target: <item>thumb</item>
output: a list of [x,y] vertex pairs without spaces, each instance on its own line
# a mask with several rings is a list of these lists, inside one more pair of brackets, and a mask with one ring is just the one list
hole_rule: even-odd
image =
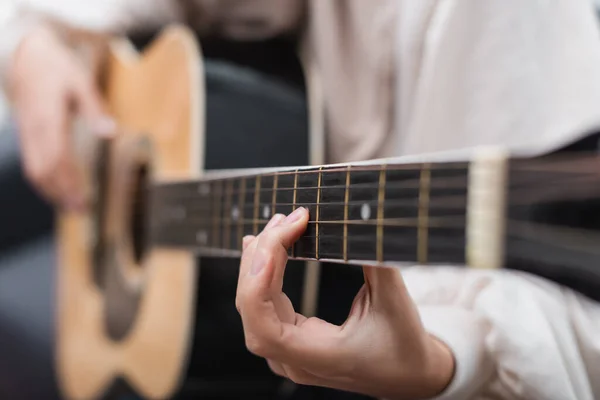
[[399,268],[391,267],[370,267],[364,266],[363,270],[365,278],[365,282],[369,290],[373,309],[379,312],[391,312],[395,314],[401,311],[405,315],[407,309],[412,307],[412,300],[406,286]]
[[244,251],[240,265],[240,272],[237,291],[239,303],[245,305],[250,309],[261,302],[269,301],[271,296],[270,289],[271,285],[279,280],[283,281],[283,273],[287,260],[287,249],[302,233],[305,229],[308,218],[308,211],[303,208],[299,208],[275,226],[261,232]]
[[279,340],[284,322],[280,320],[273,303],[273,293],[271,289],[273,284],[280,284],[276,281],[282,278],[287,260],[287,249],[294,241],[298,239],[305,229],[308,218],[308,211],[300,207],[277,225],[263,231],[244,252],[254,251],[246,257],[242,257],[238,285],[236,304],[241,315],[247,339],[256,343],[260,342],[273,344]]
[[426,334],[425,328],[421,320],[417,306],[413,301],[405,285],[400,268],[392,267],[363,267],[366,283],[369,287],[371,300],[370,311],[374,316],[380,318],[394,335],[399,343],[403,343],[407,346],[419,346]]
[[308,210],[302,207],[300,207],[290,214],[282,221],[270,229],[266,229],[258,236],[251,267],[249,271],[250,275],[258,275],[268,263],[270,259],[274,259],[274,265],[284,267],[288,257],[287,250],[302,234],[306,228],[308,220]]

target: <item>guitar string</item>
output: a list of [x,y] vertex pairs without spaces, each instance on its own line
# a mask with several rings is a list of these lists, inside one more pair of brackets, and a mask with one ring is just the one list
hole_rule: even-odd
[[[530,205],[543,200],[552,201],[558,201],[577,200],[594,198],[596,190],[593,186],[582,186],[583,192],[577,191],[571,180],[570,190],[565,193],[562,186],[541,187],[527,188],[523,190],[512,191],[507,194],[508,206]],[[175,208],[184,207],[186,211],[196,212],[201,211],[211,211],[211,203],[222,199],[216,195],[202,199],[184,196],[167,199],[172,201],[181,200],[199,199],[193,203],[179,204],[162,204],[163,207],[168,206]],[[449,209],[458,208],[462,209],[467,205],[468,195],[438,195],[432,195],[430,208],[440,208]],[[390,193],[386,193],[388,197],[385,203],[386,208],[395,207],[417,207],[416,196],[411,200],[393,193],[391,198]],[[245,202],[243,209],[260,207],[266,205],[278,207],[292,206],[296,205],[303,206],[317,205],[317,203],[308,201],[297,201],[296,203],[282,202],[263,201],[259,200],[258,204]],[[323,206],[362,206],[367,205],[372,206],[377,204],[377,200],[372,199],[354,200],[347,203],[339,201],[330,201],[318,202]],[[157,204],[166,199],[159,198]],[[559,191],[553,194],[552,191]],[[229,211],[234,211],[232,207]]]
[[[568,193],[562,193],[564,188],[557,188],[552,189],[558,192],[559,196],[549,196],[548,189],[544,192],[522,192],[510,193],[507,197],[508,202],[507,206],[525,206],[539,203],[543,200],[550,201],[560,201],[594,199],[600,193],[578,192],[572,187]],[[303,206],[308,207],[317,205],[328,208],[346,206],[377,206],[379,202],[375,199],[364,199],[366,200],[338,201],[310,202],[310,201],[284,202],[259,201],[258,203],[245,203],[242,210],[258,208],[263,208],[265,205],[279,207]],[[468,205],[468,195],[441,195],[432,196],[429,205],[429,209],[465,209]],[[163,208],[168,207],[172,210],[182,210],[186,213],[209,212],[213,210],[208,201],[203,201],[188,203],[160,204]],[[384,205],[389,212],[414,209],[418,209],[418,202],[416,198],[407,199],[401,197],[386,199]],[[237,205],[228,209],[229,213],[237,209]],[[544,193],[547,197],[543,198]]]
[[[395,227],[413,227],[424,226],[417,223],[412,223],[409,221],[419,219],[417,217],[413,218],[383,218],[380,220],[346,220],[342,219],[333,221],[325,221],[321,220],[317,221],[307,221],[307,225],[342,225],[346,224],[351,225],[356,225],[375,226],[379,225]],[[249,219],[239,220],[235,222],[229,222],[225,223],[223,219],[218,222],[198,223],[193,222],[207,221],[206,219],[192,220],[188,220],[183,223],[174,222],[172,228],[184,228],[188,227],[196,229],[204,228],[208,228],[216,226],[229,226],[246,225],[250,226],[255,223],[261,225],[267,224],[270,221],[266,219]],[[437,227],[464,227],[466,224],[455,223],[444,225],[442,223],[444,219],[457,218],[464,218],[459,216],[447,216],[443,217],[429,217],[430,224],[426,226]],[[168,227],[169,223],[162,222],[152,226]]]
[[[582,173],[598,174],[597,167],[600,159],[597,155],[588,159],[574,158],[570,163],[587,161],[593,163],[587,171],[575,168],[575,166],[565,167],[555,161],[547,160],[532,161],[516,160],[508,160],[507,170],[513,171],[546,172],[557,172],[581,174]],[[264,178],[278,175],[279,177],[289,175],[319,175],[319,167],[312,167],[309,169],[294,169],[226,177],[209,177],[201,181],[206,182],[210,182],[221,181],[234,178],[254,178],[259,175]],[[468,172],[473,163],[469,161],[462,162],[442,162],[429,164],[433,172],[444,172],[453,171],[464,169],[464,172]],[[385,169],[392,172],[397,171],[413,172],[417,173],[421,171],[423,165],[414,163],[412,164],[389,164]],[[383,166],[377,165],[350,165],[351,169],[351,173],[370,172],[381,172]],[[322,166],[322,173],[325,174],[338,172],[343,173],[347,172],[348,166]],[[164,182],[165,185],[172,184],[189,183],[191,182]],[[496,167],[489,167],[492,171]],[[483,165],[481,168],[488,168]]]
[[[539,159],[530,160],[518,159],[509,159],[509,165],[507,169],[511,171],[533,171],[558,172],[556,171],[580,174],[593,174],[597,176],[598,167],[587,171],[576,167],[583,163],[593,163],[592,167],[597,166],[599,160],[596,153],[578,153],[576,154],[565,154],[543,157]],[[262,177],[293,175],[318,175],[321,170],[324,175],[334,172],[339,172],[346,173],[349,167],[347,164],[343,166],[332,166],[314,167],[310,169],[302,170],[272,171],[274,172],[258,174]],[[467,174],[471,165],[471,161],[456,161],[454,162],[441,162],[431,165],[432,171],[444,171],[464,169]],[[391,171],[400,171],[417,172],[421,171],[423,163],[408,163],[406,164],[393,164],[386,166],[386,170]],[[358,172],[379,172],[383,169],[381,165],[353,165],[349,164],[352,172],[356,174]],[[207,183],[220,181],[222,182],[234,179],[240,179],[241,177],[235,177],[213,178],[201,181]],[[182,181],[175,183],[163,183],[157,184],[163,187],[167,185],[181,185]],[[246,175],[246,179],[258,176],[256,175]],[[566,169],[563,164],[566,162],[569,163]],[[106,165],[105,159],[99,162]],[[202,182],[194,182],[199,184]]]
[[[358,204],[362,205],[366,203],[367,203],[371,204],[376,202],[373,200],[371,201],[355,201],[354,204]],[[308,205],[316,205],[316,203],[307,203],[297,202],[295,205],[299,206]],[[293,205],[295,204],[293,203],[281,203],[279,204],[275,204],[275,206],[280,205]],[[337,221],[333,221],[330,223],[341,223],[339,224],[345,223],[349,223],[346,221],[341,221],[335,222]],[[321,203],[322,206],[330,205],[334,205],[333,204],[329,203]],[[274,191],[271,189],[265,189],[265,192],[269,192],[271,193]],[[587,177],[580,177],[580,179],[587,180],[585,179],[589,180],[589,178]],[[560,200],[564,199],[565,195],[560,198],[556,198],[555,200]],[[339,205],[346,205],[346,203],[344,202],[340,202]],[[296,188],[296,190],[300,191],[304,188]],[[252,204],[254,205],[248,205],[248,207],[255,207],[256,205]],[[267,204],[272,205],[272,203],[266,202],[263,204]],[[584,197],[589,195],[589,193],[584,195]],[[386,204],[391,204],[391,201],[387,200],[390,201]],[[531,194],[531,189],[529,189],[529,193]],[[349,205],[352,205],[353,201],[352,203],[351,201]],[[400,185],[404,182],[399,182]],[[578,195],[579,198],[581,198],[581,195]],[[342,188],[338,186],[337,186],[336,188]],[[581,229],[580,229],[580,231],[586,231]],[[321,187],[322,190],[325,187]],[[572,192],[568,192],[571,194],[572,196]],[[197,195],[193,197],[197,198]],[[263,203],[261,202],[260,202],[261,206]],[[572,180],[570,183],[573,184]],[[522,197],[521,200],[523,200]],[[322,220],[321,223],[323,223]],[[311,223],[310,221],[309,224]]]
[[[256,224],[260,225],[261,230],[268,221],[267,219],[252,220],[242,220],[240,221],[230,220],[228,224],[224,224],[221,217],[217,219],[217,225],[207,224],[205,218],[196,219],[187,217],[182,225],[181,221],[171,220],[170,223],[162,221],[158,223],[154,221],[150,223],[151,229],[168,229],[173,233],[171,229],[187,230],[191,229],[195,232],[214,228],[218,226],[221,234],[224,229],[230,229],[234,226],[246,233],[246,225],[250,226]],[[410,219],[405,218],[401,220],[388,217],[385,217],[380,220],[346,220],[344,219],[332,221],[322,220],[318,222],[323,226],[337,226],[350,225],[377,226],[378,224],[384,227],[394,227],[415,228],[421,225],[414,223],[415,217],[412,224]],[[446,215],[438,215],[431,217],[429,227],[451,229],[465,228],[466,224],[466,210],[465,213],[446,213]],[[576,231],[583,235],[588,235],[594,231],[573,226],[571,232]],[[308,221],[307,225],[313,225],[317,223],[316,221]],[[546,224],[547,227],[556,228],[557,225]],[[562,239],[566,241],[571,239],[569,236]],[[255,233],[251,228],[248,233]],[[302,203],[297,203],[296,206],[302,206]],[[529,223],[528,221],[522,222],[520,223]],[[447,222],[452,220],[452,224]]]
[[[546,202],[572,201],[579,200],[596,200],[600,194],[587,192],[581,193],[572,188],[565,194],[564,189],[556,187],[535,191],[511,193],[507,195],[507,207],[518,207],[536,205]],[[283,202],[261,201],[257,203],[252,202],[245,202],[241,208],[237,204],[226,209],[230,213],[238,211],[252,210],[257,207],[261,209],[268,205],[278,213],[286,212],[280,209],[297,206],[309,207],[318,205],[333,212],[336,207],[362,207],[366,206],[373,207],[378,206],[378,201],[374,199],[365,200],[335,201],[309,202],[311,201]],[[133,200],[129,203],[135,213],[147,213],[147,209],[136,206],[144,203],[149,208],[155,209],[161,207],[164,211],[154,211],[157,215],[182,211],[188,214],[207,213],[212,211],[212,202],[208,201],[180,202],[166,202],[142,200]],[[432,198],[427,207],[431,210],[462,210],[468,207],[468,195],[446,195]],[[400,198],[389,198],[385,200],[384,206],[388,212],[416,209],[419,207],[417,198]]]
[[[216,194],[210,192],[205,195],[199,194],[197,189],[190,195],[191,188],[184,187],[176,188],[169,188],[170,192],[164,193],[165,187],[154,187],[149,190],[155,190],[156,195],[160,196],[165,199],[171,199],[175,197],[181,200],[215,198],[221,199],[230,196],[239,195],[240,191],[236,190],[232,190],[228,193],[218,190]],[[257,192],[271,196],[273,192],[280,193],[297,191],[297,192],[321,189],[333,189],[346,190],[346,185],[327,185],[319,187],[317,186],[301,187],[284,187],[270,188],[262,186]],[[556,178],[550,181],[555,185],[565,182],[570,184],[594,182],[600,180],[595,177],[581,176],[576,178],[570,177]],[[450,184],[440,181],[442,178],[431,180],[431,189],[462,189],[467,190],[469,187],[469,183],[458,185]],[[385,185],[386,193],[393,189],[419,189],[418,184],[412,185],[408,185],[404,182],[391,181]],[[531,181],[521,182],[509,182],[508,190],[515,189],[524,186],[531,191],[531,183],[540,183],[542,177],[533,177]],[[355,191],[369,189],[379,189],[379,185],[374,182],[359,184],[353,184],[348,188]],[[257,190],[253,187],[247,187],[243,194],[249,195],[256,193]],[[543,179],[544,186],[539,189],[550,188],[548,180]],[[468,181],[464,178],[459,178],[463,181]],[[232,181],[224,180],[223,182],[234,182]]]
[[[391,218],[384,218],[380,221],[374,220],[365,221],[361,220],[347,220],[325,221],[319,221],[318,223],[325,225],[330,224],[336,225],[351,224],[372,225],[383,224],[387,226],[415,227],[419,224],[409,224],[405,219],[403,224],[399,224]],[[571,229],[567,232],[571,234],[576,233],[588,235],[591,233],[596,234],[593,230],[570,227],[564,228],[558,225],[534,223],[527,221],[517,221],[524,226],[535,226],[539,228],[562,229]],[[190,228],[197,230],[204,226],[195,224],[196,220],[192,218],[186,218],[186,224],[178,224],[176,228],[181,229]],[[230,224],[238,226],[248,224],[248,225],[256,223],[262,225],[266,224],[268,220],[247,220],[243,221],[230,221]],[[446,215],[431,219],[434,221],[446,218],[456,217],[456,215]],[[308,220],[308,224],[316,224],[317,222]],[[294,205],[301,206],[306,204],[298,202]],[[464,227],[464,225],[452,225],[455,227]],[[364,202],[357,201],[356,204],[364,204]],[[509,224],[516,222],[509,219]],[[225,226],[220,220],[220,224],[223,228]],[[442,223],[439,227],[446,227]],[[205,221],[204,218],[199,221]],[[346,203],[338,203],[342,205]],[[570,240],[570,237],[565,238]],[[459,218],[462,218],[459,214]]]
[[[319,223],[323,225],[342,225],[346,224],[355,225],[370,225],[375,226],[378,224],[391,227],[416,227],[421,226],[417,223],[410,223],[410,221],[415,221],[416,218],[408,219],[403,219],[400,224],[398,219],[388,218],[384,218],[380,221],[374,220],[350,220],[320,221],[308,221],[308,225]],[[565,235],[562,240],[566,240],[572,239],[574,233],[581,235],[589,236],[590,234],[597,235],[596,231],[574,227],[566,227],[558,225],[544,224],[537,222],[511,220],[510,218],[507,223],[511,226],[517,221],[521,227],[532,227],[552,229],[561,229],[572,236]],[[459,215],[444,215],[446,216],[432,217],[428,226],[443,228],[464,228],[467,224],[456,223],[457,218],[460,222],[467,219]],[[190,229],[197,231],[205,227],[210,226],[210,224],[197,224],[195,219],[186,218],[184,225],[177,221],[171,221],[179,229]],[[246,220],[230,221],[229,225],[241,226],[255,224],[264,225],[268,222],[267,218],[257,220]],[[455,224],[435,223],[438,221],[443,221],[451,218],[455,218]],[[171,225],[163,222],[159,225],[166,229]],[[219,225],[223,228],[228,225],[219,220]],[[207,221],[204,218],[198,221]],[[299,203],[296,205],[303,205]]]
[[[558,168],[557,162],[545,161],[531,162],[531,164],[519,163],[507,165],[506,170],[516,172],[559,172],[571,174],[590,174],[598,176],[598,165],[600,162],[600,157],[596,156],[588,160],[594,163],[586,170],[578,169],[574,166]],[[319,173],[319,167],[311,167],[311,169],[288,170],[268,172],[253,174],[222,177],[210,177],[197,181],[192,181],[164,182],[163,185],[174,185],[190,183],[199,183],[204,182],[208,183],[236,179],[245,178],[250,180],[260,175],[263,178],[278,176],[310,175],[317,176]],[[456,163],[449,163],[429,164],[433,173],[438,172],[447,172],[459,170],[462,172],[468,173],[472,165],[471,162],[458,162]],[[401,171],[415,173],[419,173],[422,167],[417,164],[388,164],[385,170],[391,172]],[[368,166],[358,166],[350,165],[351,174],[355,174],[363,172],[380,172],[384,168],[378,165]],[[325,176],[331,173],[341,173],[345,174],[348,170],[348,166],[336,167],[330,167],[324,166],[321,173]],[[496,167],[491,167],[481,166],[477,168],[481,170],[487,169],[496,171]],[[574,161],[582,161],[578,159]]]
[[[280,187],[275,188],[263,187],[257,190],[253,187],[248,188],[245,193],[263,192],[267,193],[276,192],[284,192],[298,190],[338,189],[345,190],[346,186],[342,184],[338,185],[324,185],[319,188],[318,186],[299,186],[295,189],[293,186],[287,187]],[[453,182],[448,179],[444,182],[438,180],[434,180],[432,186],[442,188],[467,188],[469,185],[462,182],[468,179],[461,177],[455,180],[461,180],[460,184],[453,184]],[[419,189],[419,180],[415,180],[415,183],[406,184],[405,182],[398,182],[392,181],[386,184],[386,188],[403,189]],[[364,183],[359,183],[351,184],[350,189],[378,189],[378,184],[369,182]],[[181,188],[168,188],[173,194],[178,189],[184,192],[192,191],[192,188],[182,187]],[[188,184],[194,186],[195,197],[197,197],[199,189],[196,189],[204,183],[200,182],[197,184]],[[242,191],[234,190],[230,193],[235,196]],[[240,178],[230,180],[239,184]],[[149,189],[160,190],[164,188],[159,187]],[[282,181],[278,181],[278,185],[280,185]],[[225,180],[222,182],[229,182],[229,180]]]
[[[164,191],[168,190],[175,194],[179,190],[186,192],[193,191],[196,196],[199,190],[203,190],[209,191],[211,186],[217,184],[222,185],[230,182],[238,183],[244,178],[249,185],[253,185],[255,178],[260,175],[264,182],[264,174],[251,177],[240,177],[224,178],[219,180],[207,181],[208,180],[154,183],[147,190],[160,190]],[[469,187],[469,175],[463,175],[450,177],[444,176],[436,177],[434,174],[431,184],[434,186],[440,185],[442,187]],[[525,185],[543,178],[553,180],[574,179],[572,175],[562,176],[543,177],[536,174],[531,176],[524,175],[520,176],[512,176],[509,185],[514,186]],[[386,180],[386,187],[401,188],[418,188],[420,183],[420,178],[411,178],[401,179],[388,177]],[[378,181],[374,175],[371,182],[360,182],[350,184],[351,188],[378,188]],[[294,190],[293,182],[289,182],[289,186],[282,186],[284,180],[278,179],[279,186],[274,190],[281,191],[289,191]],[[579,172],[583,176],[575,177],[579,179],[599,179],[600,175],[596,174]],[[334,185],[322,185],[320,189],[345,189],[345,184],[340,184]],[[299,186],[295,189],[319,189],[319,186]],[[262,186],[259,190],[271,192],[274,188]],[[327,172],[323,172],[323,180],[334,180],[326,176]],[[246,189],[256,191],[255,187],[251,186]],[[336,180],[343,181],[345,178],[341,176]],[[231,193],[236,194],[239,192],[235,190]],[[282,177],[279,175],[272,175],[279,178]]]
[[[559,247],[576,249],[592,255],[600,256],[600,248],[596,245],[600,239],[600,233],[594,231],[591,237],[587,232],[585,237],[580,236],[583,232],[575,231],[571,229],[526,221],[509,220],[507,226],[506,237],[532,237],[542,243],[546,242]],[[318,235],[302,235],[297,242],[308,239],[319,240],[323,239],[327,240],[338,239],[340,248],[344,239],[353,244],[368,244],[375,246],[376,241],[374,235],[350,235],[345,238],[341,235],[322,234]],[[454,243],[451,239],[430,237],[431,241],[427,244],[429,249],[436,248],[449,250],[464,251],[465,243]],[[400,239],[406,240],[408,235],[395,234],[387,232],[384,237],[386,241],[393,241],[396,253],[408,246],[411,250],[416,250],[417,234],[408,238],[416,243],[409,245],[400,241]],[[205,248],[210,248],[216,244],[210,243],[204,246],[196,244],[192,237],[190,242],[194,242],[194,247]],[[218,248],[229,250],[237,249],[237,247],[218,246]],[[329,254],[335,254],[330,248],[325,247],[325,252]],[[549,236],[554,236],[554,240],[544,239]],[[329,247],[335,247],[328,243]],[[337,255],[341,256],[341,250]],[[576,240],[572,238],[578,236]],[[439,241],[446,242],[443,244]]]
[[[173,187],[173,185],[182,185],[181,181],[180,183],[153,184],[144,190],[158,191],[161,198],[169,198],[176,197],[180,199],[185,199],[178,191],[173,191],[180,188],[181,192],[187,193],[186,187]],[[458,182],[468,182],[468,177],[459,176],[451,178],[447,177],[440,177],[432,181],[432,185],[435,189],[448,188],[460,189],[464,188],[468,188],[468,183],[464,185],[454,185]],[[402,181],[391,181],[386,184],[387,190],[393,189],[414,188],[418,187],[416,179],[411,180],[407,179]],[[259,189],[261,192],[270,193],[290,191],[299,191],[316,189],[320,188],[315,186],[303,187],[302,186],[295,188],[291,187],[265,188]],[[518,177],[518,182],[514,178],[509,182],[508,189],[516,187],[514,186],[526,185],[540,180],[540,177],[535,176],[524,182],[522,177]],[[374,189],[379,187],[373,182],[367,182],[365,183],[356,183],[351,186],[351,190],[370,189]],[[345,189],[345,185],[324,185],[319,189]],[[222,185],[226,182],[232,185],[243,178],[227,178],[220,181]],[[560,181],[563,179],[569,179],[569,184],[573,185],[573,177],[551,177],[551,181]],[[254,194],[257,188],[250,187],[245,190],[245,194]],[[578,180],[586,180],[596,178],[585,175],[574,178]],[[201,185],[206,183],[206,181],[191,183],[187,182],[183,185]],[[230,196],[238,195],[240,191],[234,190],[230,190]],[[165,195],[164,188],[169,189],[173,192]],[[139,197],[140,190],[137,186],[135,189]],[[227,193],[222,193],[218,196],[227,197]],[[197,199],[197,193],[192,198]],[[160,193],[161,188],[164,193]],[[216,197],[213,193],[212,198]],[[545,179],[546,183],[549,179]],[[278,174],[273,176],[279,176]],[[213,183],[218,181],[212,181]]]

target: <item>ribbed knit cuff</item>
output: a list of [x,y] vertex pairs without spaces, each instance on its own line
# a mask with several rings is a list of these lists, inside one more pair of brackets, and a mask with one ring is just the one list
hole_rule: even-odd
[[493,363],[485,348],[485,338],[487,331],[485,323],[473,312],[455,307],[441,306],[420,306],[419,310],[422,321],[426,330],[448,346],[451,350],[455,359],[455,373],[451,383],[440,395],[430,400],[467,400],[473,398],[481,388],[490,378],[493,372]]

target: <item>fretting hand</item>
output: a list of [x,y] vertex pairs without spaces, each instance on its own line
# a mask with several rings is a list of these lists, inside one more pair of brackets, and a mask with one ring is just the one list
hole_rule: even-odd
[[400,272],[394,269],[363,267],[365,283],[354,300],[349,316],[343,325],[337,326],[317,318],[308,318],[295,312],[290,300],[282,291],[284,272],[288,257],[287,250],[307,228],[308,210],[300,208],[287,217],[275,214],[259,236],[245,236],[239,278],[236,305],[242,319],[247,347],[254,354],[265,358],[273,372],[300,384],[327,387],[389,399],[418,399],[432,397],[442,392],[452,378],[454,371],[453,356],[447,347],[424,330],[417,311],[405,287]]

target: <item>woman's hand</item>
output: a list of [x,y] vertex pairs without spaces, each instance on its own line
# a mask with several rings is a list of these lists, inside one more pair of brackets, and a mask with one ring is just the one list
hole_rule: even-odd
[[245,237],[239,279],[236,305],[243,322],[246,344],[251,352],[266,359],[274,372],[299,384],[328,387],[388,399],[419,399],[432,397],[442,392],[451,380],[454,372],[454,361],[450,350],[424,330],[415,307],[405,287],[400,272],[395,269],[364,267],[365,284],[357,294],[348,317],[341,327],[316,318],[308,318],[296,313],[289,299],[282,291],[283,279],[287,258],[287,250],[306,229],[308,214],[306,209],[300,208],[286,218],[282,215],[275,215],[260,235]]
[[114,131],[114,123],[104,113],[100,95],[91,72],[61,40],[51,27],[40,26],[29,33],[22,41],[12,59],[8,83],[11,100],[14,106],[19,132],[23,163],[25,174],[34,186],[49,200],[59,205],[74,208],[81,208],[86,202],[85,196],[75,163],[72,138],[70,130],[71,118],[77,113],[93,131],[101,136],[110,136]]

